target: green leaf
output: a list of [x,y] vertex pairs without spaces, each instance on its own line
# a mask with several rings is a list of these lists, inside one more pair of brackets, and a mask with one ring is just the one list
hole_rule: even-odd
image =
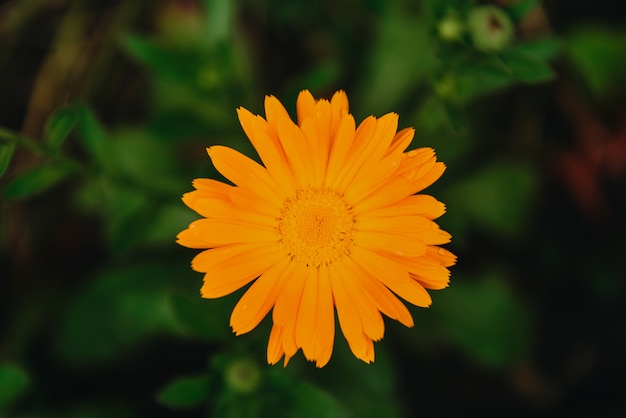
[[[362,418],[398,418],[403,416],[398,400],[396,384],[398,380],[389,354],[387,342],[380,344],[376,344],[375,351],[376,357],[374,363],[366,364],[355,358],[347,343],[338,341],[333,351],[333,357],[317,377],[316,383],[330,393],[335,400],[340,400],[342,407],[352,416]],[[352,381],[350,385],[345,385],[344,376],[351,376]]]
[[517,80],[528,83],[534,83],[551,80],[555,77],[555,73],[551,67],[544,61],[534,55],[517,50],[508,50],[510,51],[505,51],[501,54],[502,58],[506,63]]
[[470,61],[456,69],[454,75],[455,84],[454,89],[455,93],[453,99],[457,100],[464,103],[485,95],[512,85],[515,81],[514,75],[509,67],[500,59],[494,55],[485,55]]
[[67,138],[76,124],[77,120],[77,113],[75,109],[71,107],[64,107],[55,111],[47,120],[44,130],[44,134],[45,142],[50,148],[54,150],[58,149]]
[[205,6],[206,16],[207,21],[205,26],[207,31],[206,38],[209,43],[214,43],[225,40],[230,36],[232,28],[233,14],[233,9],[234,3],[230,0],[204,0],[203,2]]
[[506,276],[498,272],[487,272],[478,279],[473,279],[456,275],[450,288],[438,294],[432,308],[435,319],[440,321],[440,330],[447,338],[480,364],[496,368],[510,366],[525,358],[531,346],[532,320],[530,310],[516,299]]
[[178,164],[171,144],[160,141],[143,130],[132,129],[115,131],[109,135],[109,143],[110,151],[115,157],[111,167],[115,169],[115,175],[129,183],[136,188],[159,192],[169,196],[179,195],[180,191],[188,187],[188,179],[181,180],[178,175]]
[[29,385],[29,379],[27,374],[19,367],[15,365],[6,363],[0,365],[0,411],[6,408],[21,395],[22,395]]
[[593,93],[601,96],[611,94],[626,86],[626,60],[624,60],[624,52],[626,48],[626,33],[622,31],[617,31],[599,27],[582,27],[570,34],[567,53],[573,68],[580,74]]
[[102,364],[120,355],[154,335],[179,335],[181,331],[172,314],[168,300],[168,296],[173,277],[179,276],[182,266],[177,265],[173,266],[154,263],[150,265],[142,265],[107,271],[89,281],[87,286],[79,292],[69,304],[59,330],[56,334],[55,349],[62,359],[72,365],[82,366]]
[[152,209],[147,195],[136,188],[132,188],[106,178],[102,178],[97,182],[92,182],[94,188],[100,192],[98,205],[97,209],[104,220],[107,240],[111,248],[118,252],[124,252],[132,248],[141,240],[143,232],[151,223],[153,214],[150,210]]
[[[485,231],[507,239],[513,239],[520,236],[525,229],[528,221],[533,197],[537,183],[537,176],[530,166],[519,164],[498,163],[486,167],[468,176],[455,186],[448,190],[448,195],[442,199],[451,208],[446,218],[463,217],[456,222],[459,228],[464,224],[475,225]],[[454,219],[449,219],[454,223]]]
[[329,394],[318,388],[308,383],[302,382],[296,382],[289,388],[289,394],[294,404],[294,415],[303,418],[316,418],[320,417],[331,418],[346,418],[347,415],[337,400]]
[[209,376],[204,375],[200,376],[188,377],[179,378],[169,383],[166,387],[161,390],[157,396],[157,400],[164,405],[174,409],[186,409],[195,408],[203,404],[207,400],[211,388]]
[[15,143],[12,142],[0,144],[0,178],[5,173],[8,168],[9,164],[15,148]]
[[186,53],[174,50],[170,50],[142,37],[135,35],[127,35],[122,40],[122,44],[125,50],[134,58],[145,65],[157,74],[162,77],[182,83],[195,83],[196,81],[200,58],[190,52]]
[[514,22],[519,22],[531,11],[539,4],[540,0],[522,0],[514,2],[510,6],[506,7],[506,10]]
[[232,342],[233,335],[228,324],[228,319],[235,303],[229,297],[212,300],[209,301],[200,297],[196,290],[193,294],[188,294],[181,292],[171,294],[169,300],[170,307],[181,329],[188,335],[211,342],[219,341],[226,342]]
[[198,218],[198,215],[186,207],[179,201],[175,204],[171,205],[165,205],[156,209],[154,216],[147,229],[144,238],[144,242],[151,244],[161,244],[172,243],[175,236],[192,222]]
[[110,163],[111,157],[108,145],[107,135],[104,129],[96,117],[90,109],[83,105],[78,105],[77,112],[78,132],[86,149],[89,153],[100,165],[105,166]]
[[427,22],[423,19],[398,15],[390,15],[383,20],[378,40],[372,49],[372,53],[363,67],[365,71],[355,103],[359,103],[362,108],[367,110],[368,114],[380,114],[385,113],[392,109],[411,92],[413,88],[423,82],[435,63],[431,48]]
[[550,60],[560,53],[563,49],[563,43],[558,39],[551,37],[531,42],[529,42],[517,45],[509,49],[511,51],[516,51],[532,55],[541,60],[546,62]]
[[60,182],[72,173],[73,169],[65,165],[44,165],[30,170],[11,180],[5,187],[2,194],[5,198],[10,199],[26,198],[49,188]]

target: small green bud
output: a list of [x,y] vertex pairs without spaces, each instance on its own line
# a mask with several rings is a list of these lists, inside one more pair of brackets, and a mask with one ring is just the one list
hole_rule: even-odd
[[441,20],[437,26],[437,29],[439,36],[442,40],[451,42],[459,40],[464,29],[463,24],[457,15],[453,13],[449,13],[445,18]]
[[468,17],[468,28],[474,44],[477,49],[485,51],[495,51],[502,50],[505,46],[509,44],[513,36],[514,28],[513,24],[509,16],[500,8],[493,6],[480,6],[471,10]]
[[257,364],[248,359],[243,359],[239,360],[236,360],[227,366],[225,373],[225,381],[228,388],[237,393],[245,394],[253,392],[258,387],[261,377],[261,373]]

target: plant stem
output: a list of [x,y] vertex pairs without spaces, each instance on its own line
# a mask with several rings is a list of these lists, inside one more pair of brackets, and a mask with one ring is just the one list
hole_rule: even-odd
[[78,161],[61,154],[55,150],[48,148],[32,139],[16,133],[0,126],[0,145],[3,143],[12,143],[25,148],[36,154],[72,168],[75,171],[83,175],[90,176],[92,171],[85,165]]

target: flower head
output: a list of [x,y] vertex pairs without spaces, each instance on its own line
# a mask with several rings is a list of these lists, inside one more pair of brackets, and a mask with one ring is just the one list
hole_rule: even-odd
[[306,89],[297,98],[297,125],[276,98],[268,96],[265,101],[265,119],[242,108],[237,109],[241,125],[262,160],[263,166],[234,150],[223,146],[211,146],[207,151],[216,169],[234,185],[210,179],[196,179],[193,183],[195,190],[182,196],[185,204],[203,216],[178,235],[178,242],[183,246],[204,250],[193,259],[191,268],[205,274],[201,293],[204,298],[219,298],[252,283],[232,311],[230,324],[237,335],[249,332],[271,311],[273,324],[268,343],[267,360],[273,365],[284,357],[286,363],[301,348],[306,358],[321,368],[330,360],[334,342],[336,309],[340,327],[354,355],[367,363],[374,360],[374,343],[384,336],[384,323],[381,313],[410,327],[414,324],[411,315],[398,296],[417,306],[428,307],[432,301],[426,289],[441,289],[448,285],[450,267],[457,257],[437,245],[448,243],[451,237],[432,221],[444,213],[444,205],[429,195],[417,194],[438,179],[446,168],[428,147],[405,152],[413,137],[413,129],[397,131],[398,115],[390,113],[380,118],[368,117],[357,127],[348,109],[348,99],[343,91],[336,92],[331,100],[316,100]]

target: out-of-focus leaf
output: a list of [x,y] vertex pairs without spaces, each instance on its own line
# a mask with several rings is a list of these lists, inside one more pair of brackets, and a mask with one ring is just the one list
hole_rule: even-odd
[[448,116],[443,100],[435,96],[431,96],[423,102],[417,113],[413,126],[419,131],[423,131],[427,133],[431,133],[449,130],[453,126]]
[[[449,190],[447,195],[442,200],[455,210],[449,210],[446,219],[457,217],[465,218],[457,223],[457,227],[467,223],[480,227],[493,234],[510,239],[516,238],[525,230],[529,217],[537,182],[536,175],[530,166],[518,164],[499,163],[483,168],[474,174],[467,177]],[[452,231],[462,234],[464,231]]]
[[213,43],[225,40],[231,35],[233,14],[233,10],[234,2],[227,0],[203,0],[206,17],[206,38],[209,43]]
[[341,75],[340,67],[333,61],[312,69],[308,72],[298,77],[294,77],[288,84],[289,88],[288,94],[283,96],[282,100],[286,103],[295,103],[298,95],[304,86],[314,94],[315,97],[317,91],[327,91],[329,87],[336,83]]
[[29,385],[29,378],[25,371],[13,364],[8,363],[0,364],[0,412],[6,408],[21,395],[22,395]]
[[456,276],[453,285],[444,292],[438,293],[436,303],[432,306],[433,314],[440,322],[440,331],[464,352],[481,364],[493,367],[507,367],[523,359],[531,347],[532,319],[529,309],[516,299],[507,283],[507,277],[497,272],[484,274],[478,281]]
[[[180,292],[171,294],[169,298],[169,303],[180,328],[186,334],[193,337],[200,338],[206,341],[232,341],[233,335],[229,327],[229,322],[230,312],[234,306],[234,302],[228,298],[209,300],[201,298],[199,292],[195,295],[191,295]],[[200,275],[198,287],[200,286]]]
[[549,61],[562,51],[563,45],[561,40],[551,37],[539,40],[516,45],[509,49],[509,51],[515,51],[532,55],[545,62]]
[[263,414],[263,405],[266,401],[257,397],[242,397],[235,394],[226,392],[221,394],[218,398],[212,412],[211,416],[222,418],[259,418],[268,416],[280,418],[297,416],[299,415],[284,415],[287,408],[284,403],[277,403],[274,408],[269,409]]
[[49,188],[60,182],[72,173],[73,169],[63,164],[57,164],[55,165],[46,165],[40,166],[25,172],[10,181],[5,187],[3,191],[3,197],[10,199],[26,198]]
[[168,243],[173,244],[173,239],[178,233],[184,229],[193,221],[198,219],[198,215],[186,207],[181,202],[174,205],[166,205],[156,209],[154,216],[147,228],[144,238],[144,243],[155,244],[163,244]]
[[145,193],[138,189],[134,189],[111,181],[103,180],[101,183],[101,191],[102,201],[100,211],[105,223],[107,238],[109,243],[113,249],[119,252],[124,252],[135,246],[141,240],[143,231],[149,226],[152,219],[152,213],[148,212],[150,207],[150,201]]
[[[366,364],[355,358],[345,341],[337,341],[330,363],[318,374],[318,378],[315,383],[324,388],[341,402],[341,406],[353,416],[363,418],[376,418],[380,417],[393,418],[398,418],[402,416],[398,401],[396,397],[397,391],[396,383],[397,379],[385,343],[389,343],[388,341],[375,345],[376,360],[371,364]],[[349,386],[343,383],[343,376],[352,376],[352,382]]]
[[[148,173],[139,173],[141,180],[133,178],[131,184],[125,184],[124,179],[131,180],[124,170],[135,170],[135,168],[119,168],[116,172],[119,179],[112,179],[108,176],[102,176],[86,181],[76,193],[76,204],[84,211],[98,215],[102,218],[108,243],[115,252],[122,253],[141,247],[161,245],[174,246],[175,235],[198,217],[179,200],[180,190],[184,190],[184,186],[172,186],[175,182],[173,173],[168,179],[165,164],[162,171],[155,167],[156,172],[152,181],[148,177]],[[124,158],[132,165],[132,157],[121,158],[116,164],[123,165]],[[151,162],[138,162],[137,166],[151,166]],[[151,192],[159,192],[156,196]]]
[[[416,113],[414,121],[412,125],[418,132],[415,137],[419,139],[418,146],[423,146],[426,142],[423,137],[425,135],[431,135],[439,139],[444,134],[446,138],[458,135],[462,131],[464,119],[459,106],[450,102],[446,99],[433,95],[423,102]],[[440,152],[441,148],[450,145],[449,141],[441,142],[437,141],[437,151]],[[451,155],[446,155],[445,160],[450,162]],[[461,148],[467,148],[467,144]],[[453,153],[457,156],[457,151]]]
[[306,382],[296,382],[290,387],[289,394],[294,404],[294,415],[303,418],[316,418],[320,417],[331,418],[344,418],[348,416],[338,401],[329,394],[318,388]]
[[177,181],[179,170],[171,144],[160,141],[141,130],[121,130],[110,135],[110,143],[111,151],[115,157],[114,164],[115,174],[122,183],[126,182],[135,189],[162,193],[169,195],[177,195],[189,182],[182,180]]
[[600,95],[607,95],[613,92],[623,90],[626,85],[626,61],[623,54],[626,49],[626,33],[598,27],[584,27],[575,31],[570,35],[568,45],[568,55],[574,67],[583,78],[593,93]]
[[519,22],[531,11],[539,4],[540,0],[520,0],[513,3],[506,8],[506,10],[514,22]]
[[480,58],[473,59],[465,65],[460,66],[454,74],[454,78],[455,82],[453,99],[459,100],[462,103],[467,102],[484,95],[512,85],[516,80],[514,75],[510,68],[495,55],[485,55]]
[[516,80],[528,83],[532,83],[546,81],[554,78],[555,74],[551,67],[544,61],[531,54],[525,53],[518,50],[510,50],[502,52],[502,57],[511,70],[512,73]]
[[428,72],[435,63],[431,48],[427,22],[423,18],[411,16],[390,15],[381,22],[380,35],[364,68],[365,72],[356,102],[370,114],[383,114],[396,107],[398,102],[416,86],[423,82]]
[[107,176],[102,175],[86,181],[76,193],[76,204],[84,211],[95,214],[101,217],[105,228],[105,232],[108,244],[115,252],[122,253],[136,246],[144,238],[146,231],[152,227],[152,221],[155,215],[154,207],[144,190],[123,185]]
[[12,142],[10,143],[0,143],[0,178],[5,173],[8,167],[16,145]]
[[58,149],[67,138],[76,124],[78,116],[76,111],[73,107],[69,106],[68,107],[64,107],[57,110],[48,118],[44,131],[44,136],[46,144],[52,149],[54,150]]
[[77,126],[79,135],[86,149],[92,158],[99,163],[99,165],[106,168],[110,163],[112,158],[108,142],[107,134],[98,120],[91,110],[86,105],[77,105]]
[[195,54],[174,50],[170,50],[160,46],[153,42],[136,35],[127,35],[122,40],[122,44],[125,49],[131,56],[145,65],[160,76],[183,83],[196,81],[196,70],[199,66],[198,59]]
[[206,401],[209,395],[210,389],[210,380],[209,376],[203,375],[201,376],[187,377],[179,378],[171,382],[158,393],[157,398],[160,403],[174,409],[188,409],[198,407]]
[[107,271],[99,276],[75,297],[68,307],[63,324],[57,336],[56,347],[58,353],[69,363],[77,365],[101,364],[119,355],[155,334],[180,334],[179,328],[171,312],[168,300],[168,289],[171,278],[180,273],[179,266],[171,268],[153,263],[152,265],[131,267],[124,269]]

